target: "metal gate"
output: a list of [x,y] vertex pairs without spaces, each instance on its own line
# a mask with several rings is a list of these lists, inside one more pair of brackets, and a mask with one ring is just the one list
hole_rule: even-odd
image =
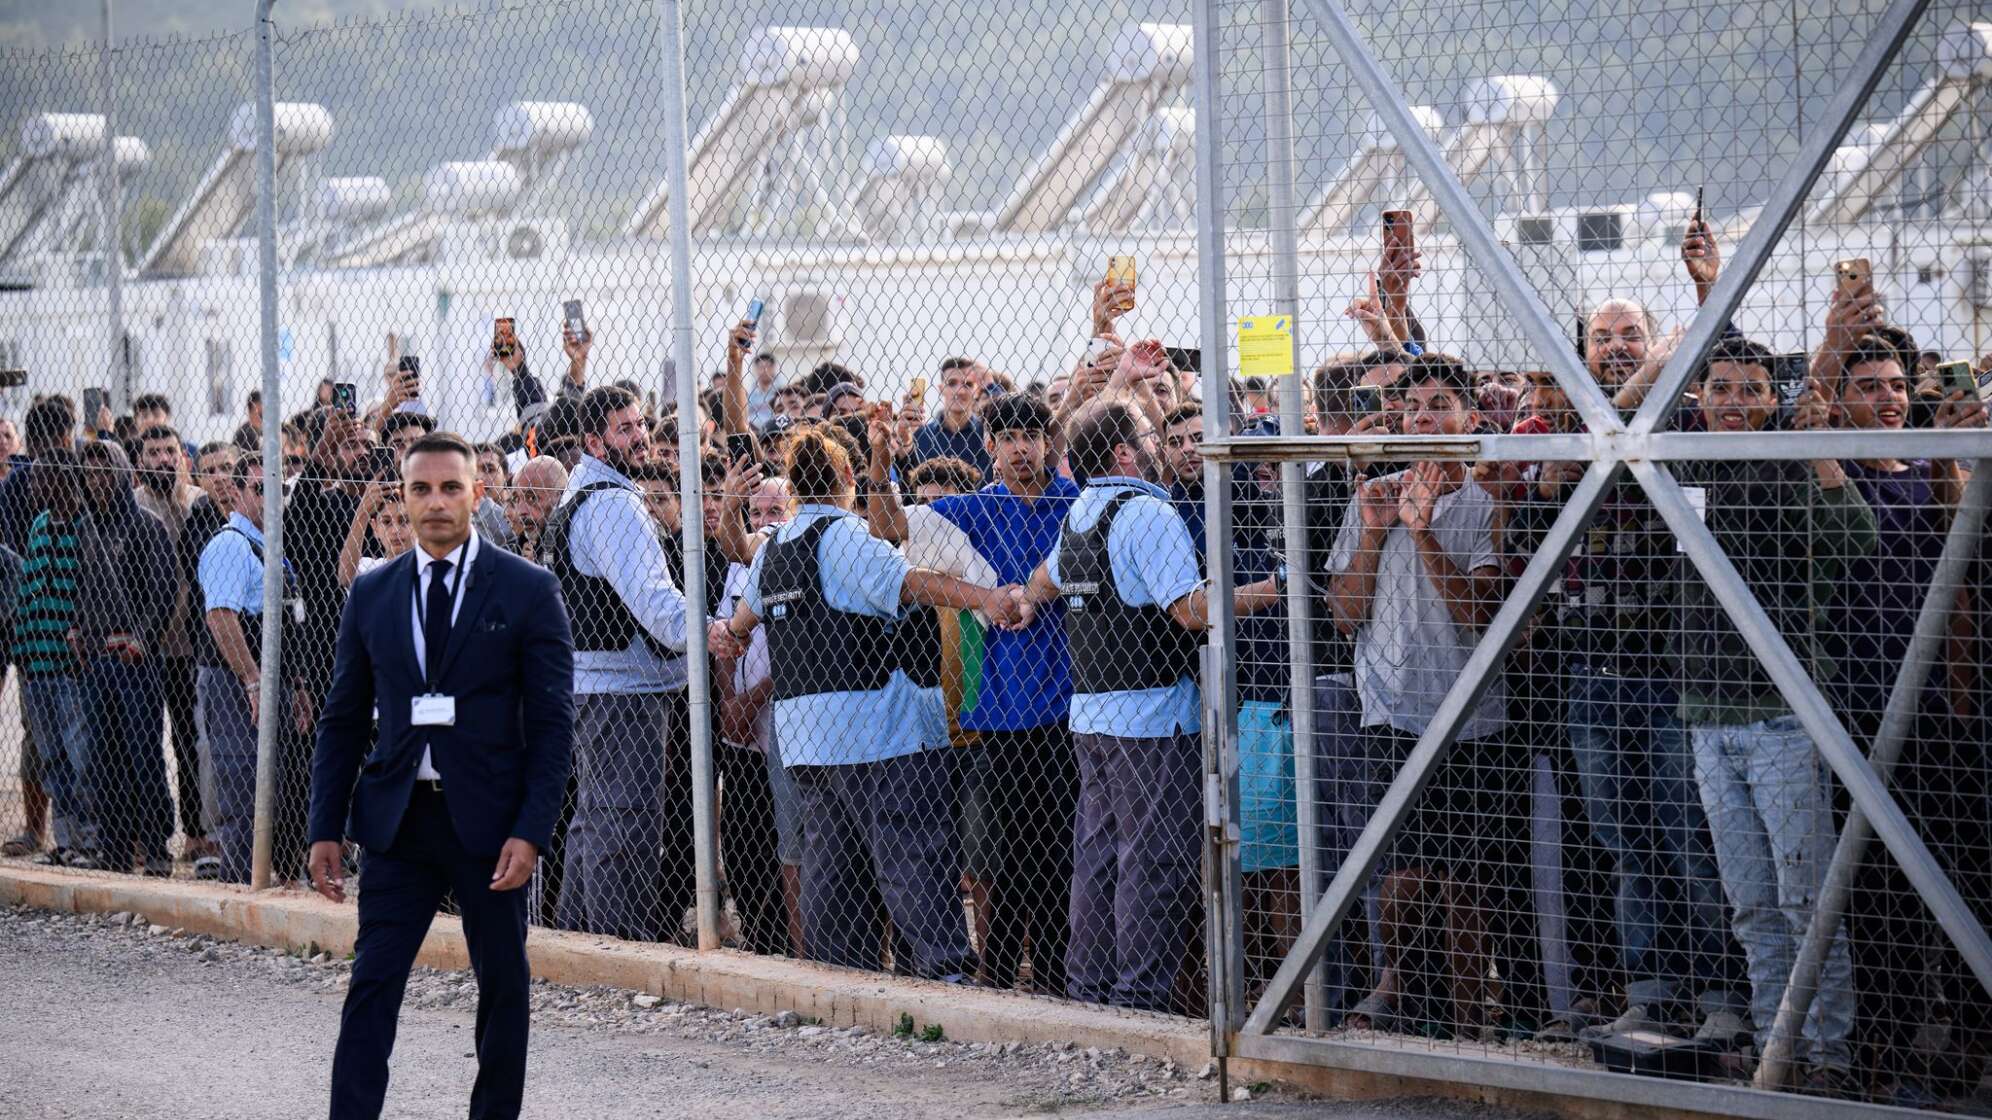
[[[1778,253],[1798,253],[1800,270],[1832,244],[1861,257],[1829,211],[1852,175],[1896,176],[1880,139],[1854,164],[1840,146],[1864,114],[1893,102],[1907,55],[1936,53],[1954,67],[1975,29],[1951,29],[1971,13],[1908,0],[1837,23],[1838,55],[1801,54],[1800,16],[1790,12],[1790,41],[1764,47],[1763,69],[1824,67],[1824,86],[1794,85],[1798,118],[1767,159],[1760,208],[1637,408],[1614,406],[1572,346],[1561,316],[1596,304],[1566,270],[1607,234],[1602,219],[1565,224],[1544,198],[1585,196],[1594,152],[1544,138],[1541,120],[1520,120],[1509,170],[1524,216],[1490,218],[1487,179],[1470,150],[1437,140],[1435,113],[1417,104],[1380,55],[1390,51],[1426,95],[1456,76],[1418,48],[1454,20],[1501,48],[1553,30],[1511,5],[1444,4],[1366,13],[1363,23],[1387,28],[1378,43],[1334,0],[1196,3],[1200,282],[1213,637],[1206,667],[1208,838],[1214,1053],[1741,1115],[1872,1114],[1871,1105],[1752,1090],[1747,1066],[1711,1083],[1626,1076],[1469,1039],[1376,1038],[1337,1026],[1352,997],[1324,962],[1337,941],[1360,941],[1365,896],[1449,761],[1545,601],[1600,508],[1630,480],[1663,520],[1690,572],[1727,617],[1850,802],[1816,889],[1775,1024],[1760,1022],[1755,1086],[1786,1086],[1806,1019],[1871,836],[1878,839],[1979,985],[1992,986],[1984,897],[1965,898],[1929,844],[1935,830],[1964,823],[1910,818],[1890,781],[1927,680],[1944,661],[1959,588],[1972,578],[1992,482],[1983,469],[1992,435],[1977,429],[1679,431],[1670,422],[1685,392]],[[1381,460],[1477,463],[1523,476],[1545,461],[1578,462],[1582,471],[1493,614],[1345,851],[1321,840],[1342,805],[1325,793],[1312,634],[1336,623],[1313,579],[1325,557],[1309,554],[1309,471]],[[1679,477],[1684,463],[1802,463],[1822,458],[1979,461],[1950,522],[1876,735],[1856,737],[1829,691],[1712,531],[1700,499]],[[1479,338],[1462,329],[1446,348],[1504,344],[1566,399],[1576,421],[1561,431],[1311,434],[1302,372],[1332,350],[1334,281],[1358,293],[1376,211],[1413,195],[1433,212],[1412,211],[1421,237],[1441,216],[1448,230],[1421,249],[1457,268],[1455,324],[1496,323]],[[1287,565],[1284,666],[1258,665],[1286,677],[1292,772],[1284,805],[1296,833],[1300,927],[1282,947],[1270,977],[1248,960],[1248,927],[1278,924],[1249,911],[1241,855],[1258,758],[1242,746],[1240,666],[1263,636],[1243,635],[1231,596],[1241,529],[1238,480],[1253,471],[1266,506],[1261,543]],[[1267,336],[1240,340],[1239,319],[1256,315],[1292,324],[1290,376],[1238,382]],[[1621,27],[1627,50],[1600,65],[1639,74],[1652,39],[1669,34],[1663,12],[1638,28],[1629,14]],[[1301,186],[1333,167],[1324,150],[1344,140],[1349,162],[1311,201]],[[1470,102],[1454,140],[1516,106]],[[1354,137],[1338,95],[1373,113],[1369,135]],[[1705,33],[1722,46],[1750,17],[1732,13],[1727,29]],[[1258,399],[1270,416],[1234,419],[1227,411]],[[1565,54],[1551,77],[1586,72]],[[1530,209],[1551,233],[1529,230]],[[1767,28],[1787,14],[1765,10]]]

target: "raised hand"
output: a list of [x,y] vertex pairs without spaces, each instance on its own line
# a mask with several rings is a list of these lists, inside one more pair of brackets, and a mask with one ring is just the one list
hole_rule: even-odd
[[1370,480],[1360,488],[1357,510],[1365,528],[1373,530],[1386,530],[1397,523],[1402,499],[1403,480],[1397,476]]
[[1715,283],[1720,269],[1720,248],[1713,232],[1704,219],[1698,216],[1692,219],[1688,225],[1682,244],[1682,258],[1689,276],[1699,289],[1705,289]]

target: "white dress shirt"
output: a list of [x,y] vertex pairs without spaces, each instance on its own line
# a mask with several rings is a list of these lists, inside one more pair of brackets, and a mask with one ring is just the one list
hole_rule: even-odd
[[[416,662],[426,681],[427,674],[425,637],[422,614],[437,560],[419,545],[415,548],[417,580],[411,599],[411,628]],[[464,585],[468,578],[468,566],[474,562],[479,544],[478,534],[473,530],[465,542],[445,557],[451,564],[445,584],[453,589],[451,621],[454,628],[464,597]],[[420,780],[440,780],[441,776],[434,766],[429,745],[425,743],[416,776]]]

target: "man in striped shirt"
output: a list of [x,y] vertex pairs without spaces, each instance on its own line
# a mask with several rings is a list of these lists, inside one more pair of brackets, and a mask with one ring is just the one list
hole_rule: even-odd
[[27,529],[22,578],[17,589],[13,657],[24,673],[24,697],[31,729],[42,757],[43,781],[51,800],[55,848],[37,857],[37,862],[83,869],[99,868],[96,820],[86,782],[90,744],[82,707],[76,639],[78,554],[76,524],[82,508],[75,453],[58,447],[39,456],[30,480],[29,509],[36,511]]

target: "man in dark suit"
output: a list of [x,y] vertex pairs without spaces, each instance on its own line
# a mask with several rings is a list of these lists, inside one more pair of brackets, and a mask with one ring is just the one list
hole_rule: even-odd
[[[475,1034],[479,1071],[471,1096],[471,1118],[517,1117],[522,1102],[529,1018],[526,885],[556,820],[568,775],[573,721],[572,639],[565,607],[552,574],[476,537],[470,520],[483,494],[470,444],[441,431],[417,440],[402,460],[402,485],[419,546],[355,582],[340,624],[335,669],[318,724],[310,814],[310,868],[314,884],[328,899],[342,901],[341,840],[349,834],[364,851],[356,955],[333,1062],[331,1117],[379,1117],[398,1014],[411,966],[443,896],[455,895],[480,996]],[[378,709],[378,745],[368,750]]]

